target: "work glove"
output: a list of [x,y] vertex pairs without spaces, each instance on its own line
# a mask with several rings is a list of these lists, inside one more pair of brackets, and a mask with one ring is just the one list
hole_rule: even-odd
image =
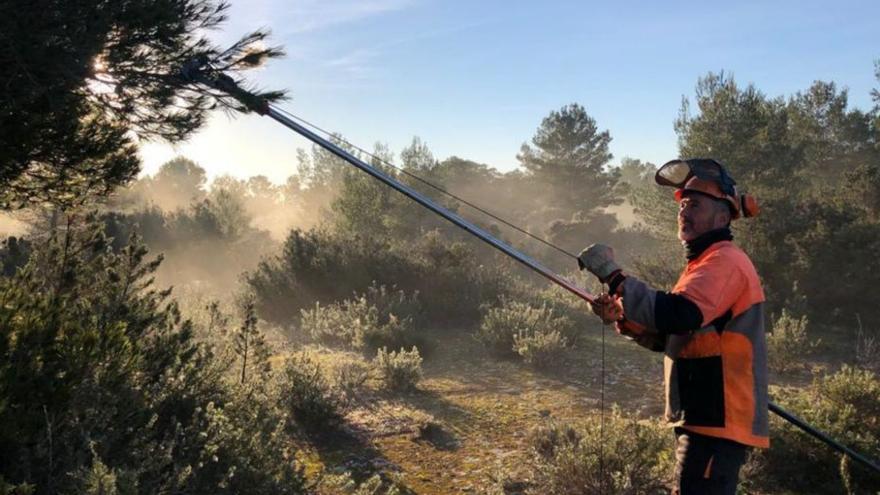
[[578,265],[581,270],[585,269],[596,276],[602,283],[608,282],[615,273],[621,271],[621,269],[614,260],[613,248],[600,244],[593,244],[581,252],[578,258]]
[[621,297],[605,294],[601,294],[593,302],[589,304],[592,311],[602,319],[603,323],[608,324],[616,322],[622,319],[624,315]]

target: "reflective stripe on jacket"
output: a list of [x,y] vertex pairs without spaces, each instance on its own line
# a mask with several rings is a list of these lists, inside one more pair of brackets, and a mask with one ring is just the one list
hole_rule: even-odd
[[625,320],[619,327],[621,333],[633,337],[640,345],[657,350],[664,349],[666,418],[670,423],[700,434],[728,439],[752,446],[769,447],[766,345],[763,312],[764,295],[756,270],[746,254],[730,241],[721,241],[710,246],[696,258],[689,262],[672,291],[685,297],[699,308],[703,317],[702,327],[694,332],[664,335],[656,330],[655,303],[657,291],[630,275],[623,283],[622,291]]

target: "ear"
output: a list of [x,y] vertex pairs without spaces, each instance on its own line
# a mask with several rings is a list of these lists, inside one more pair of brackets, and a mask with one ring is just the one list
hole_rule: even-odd
[[713,227],[717,229],[718,228],[726,227],[731,223],[733,216],[728,205],[725,201],[715,201],[715,207],[716,213],[714,217],[714,223]]

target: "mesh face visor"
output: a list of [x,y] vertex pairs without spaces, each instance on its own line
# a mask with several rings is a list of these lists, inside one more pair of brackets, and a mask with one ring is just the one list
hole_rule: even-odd
[[688,180],[695,177],[716,183],[724,194],[731,196],[736,196],[735,182],[727,173],[723,166],[718,162],[712,159],[691,159],[687,160],[674,160],[666,163],[655,173],[655,182],[660,185],[673,187],[680,189],[684,187]]

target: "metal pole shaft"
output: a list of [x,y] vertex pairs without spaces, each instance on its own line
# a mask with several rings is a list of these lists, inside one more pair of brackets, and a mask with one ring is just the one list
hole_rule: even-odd
[[594,302],[595,296],[562,277],[538,262],[513,248],[472,223],[455,214],[421,193],[379,170],[354,156],[346,150],[316,134],[283,114],[270,105],[265,113],[270,117],[378,180],[408,197],[457,226],[476,236],[481,240],[502,252],[577,296],[589,302]]
[[838,442],[823,432],[816,429],[796,416],[793,415],[771,401],[768,408],[773,412],[815,438],[818,439],[839,452],[849,456],[866,467],[880,474],[880,467],[874,462],[861,454]]

